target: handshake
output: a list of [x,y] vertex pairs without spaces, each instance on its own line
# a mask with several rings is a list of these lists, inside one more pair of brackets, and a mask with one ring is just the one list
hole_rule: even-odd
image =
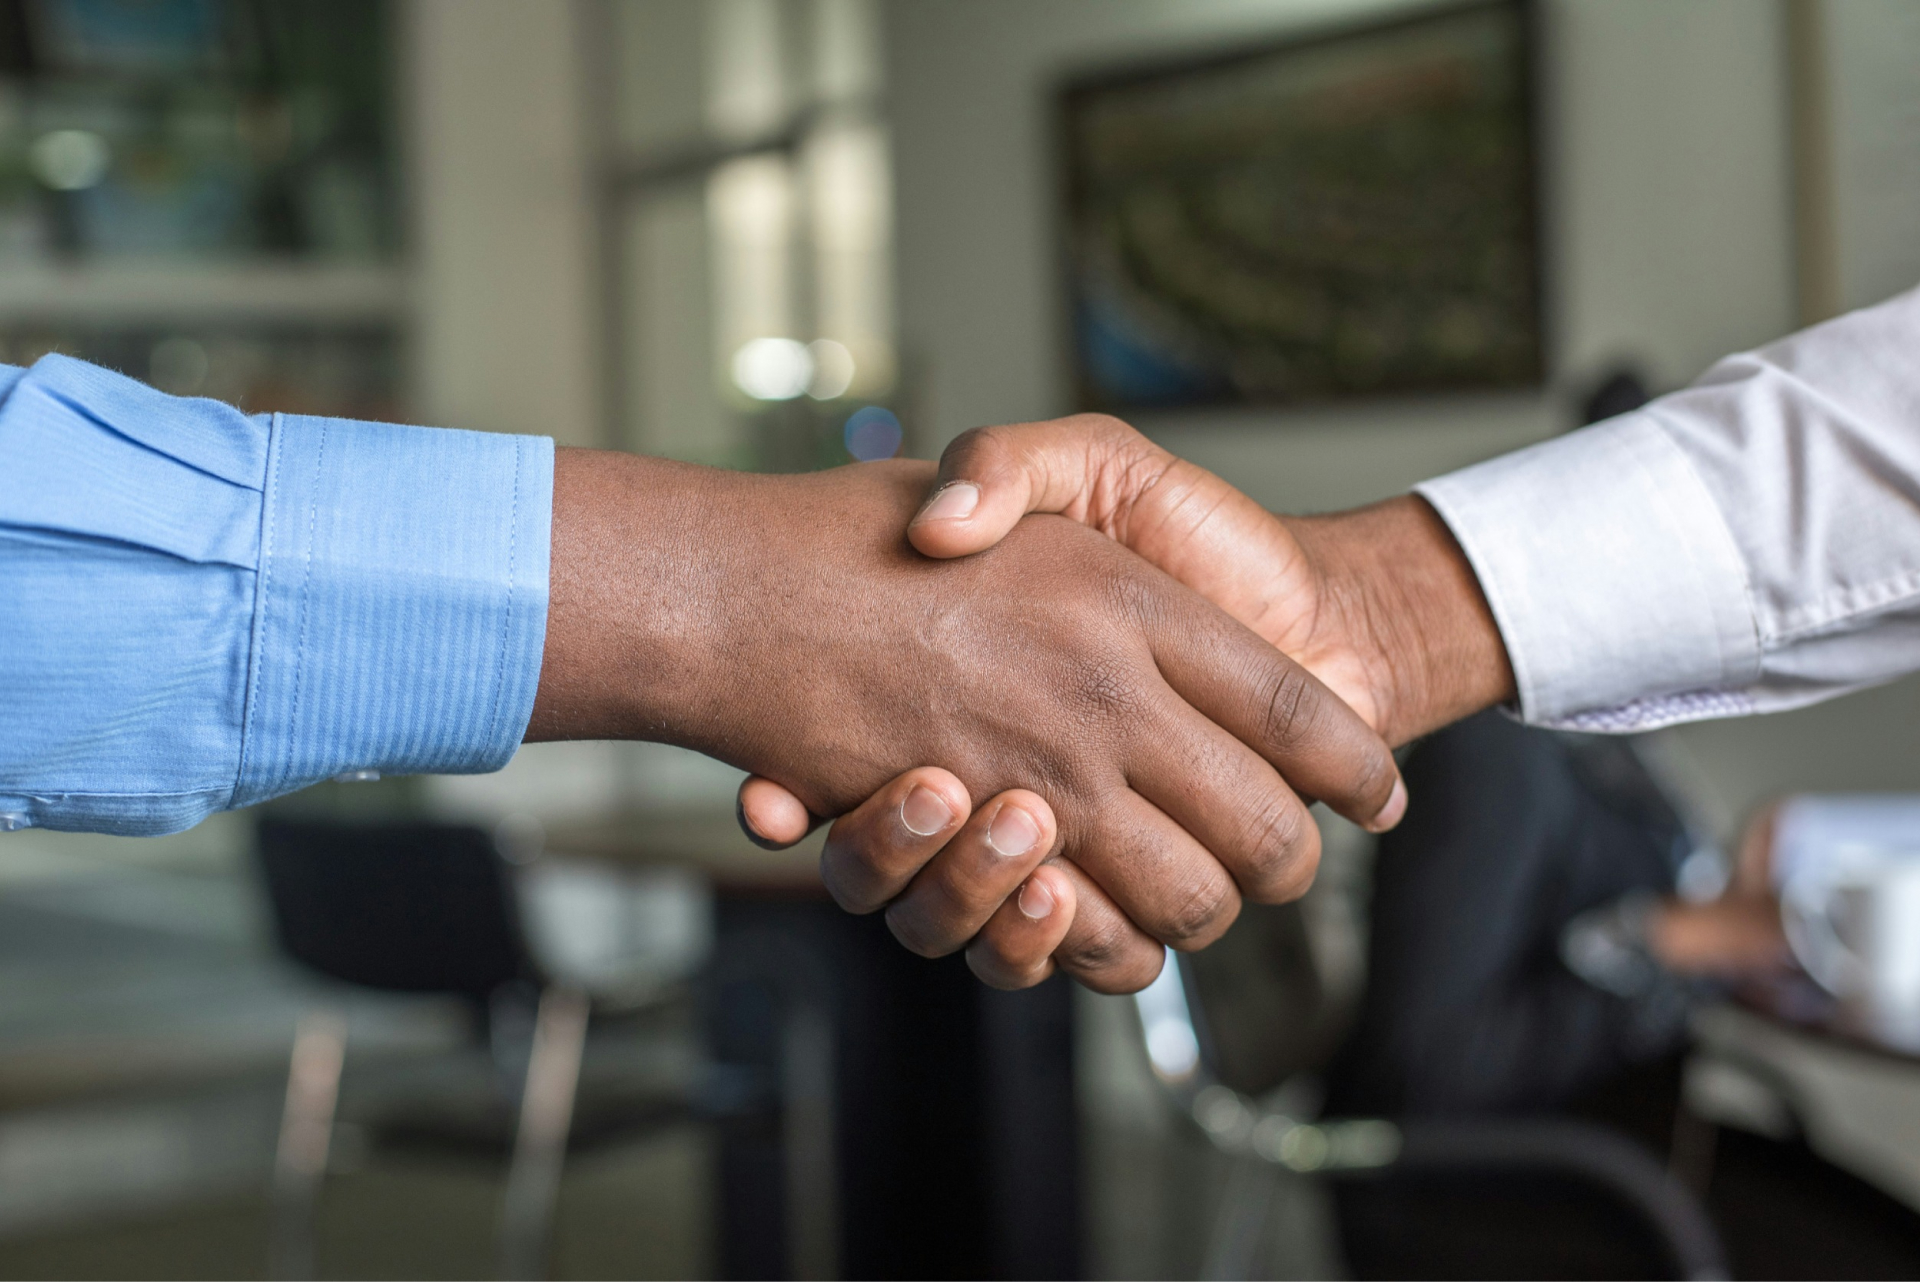
[[1243,900],[1286,901],[1309,886],[1320,855],[1313,800],[1376,832],[1398,823],[1408,799],[1389,748],[1513,693],[1507,657],[1473,571],[1436,513],[1414,496],[1324,518],[1282,518],[1111,418],[1091,415],[968,432],[933,466],[905,459],[781,477],[722,472],[646,458],[567,449],[556,458],[550,607],[542,675],[527,738],[645,738],[688,746],[753,772],[739,794],[742,824],[765,845],[794,843],[821,817],[834,816],[821,871],[833,898],[855,913],[881,910],[904,945],[929,957],[964,949],[976,974],[997,987],[1026,987],[1061,969],[1101,992],[1136,991],[1158,975],[1166,947],[1199,949],[1227,930]]

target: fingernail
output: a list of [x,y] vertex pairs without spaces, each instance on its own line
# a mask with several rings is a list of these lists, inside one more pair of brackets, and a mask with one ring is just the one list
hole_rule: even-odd
[[914,523],[926,521],[968,518],[976,510],[980,495],[979,487],[969,482],[957,482],[948,485],[936,492],[914,519]]
[[1023,886],[1017,898],[1018,909],[1026,916],[1033,920],[1041,920],[1048,916],[1053,910],[1055,903],[1052,893],[1042,884],[1034,879],[1029,879]]
[[946,801],[935,792],[923,786],[915,786],[902,804],[900,814],[902,824],[914,835],[925,837],[937,833],[952,821],[953,811]]
[[1027,812],[1015,806],[1008,805],[1002,807],[989,826],[986,843],[998,853],[1007,857],[1016,857],[1028,853],[1040,839],[1040,826]]
[[1404,815],[1408,802],[1408,795],[1403,780],[1397,778],[1393,790],[1384,806],[1366,826],[1368,831],[1377,833],[1386,831],[1395,826]]

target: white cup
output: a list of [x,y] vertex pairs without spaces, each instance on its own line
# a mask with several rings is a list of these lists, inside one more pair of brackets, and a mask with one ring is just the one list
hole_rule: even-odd
[[1920,851],[1848,844],[1834,848],[1831,857],[1802,869],[1782,887],[1782,916],[1788,940],[1798,960],[1814,979],[1837,996],[1861,1006],[1878,1026],[1920,1031]]

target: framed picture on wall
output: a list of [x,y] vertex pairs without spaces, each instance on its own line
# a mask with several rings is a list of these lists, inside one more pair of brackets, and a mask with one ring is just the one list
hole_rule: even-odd
[[1543,370],[1529,12],[1524,0],[1498,0],[1172,65],[1098,74],[1068,83],[1058,97],[1073,381],[1081,407],[1106,410],[1330,400],[1392,394],[1537,386]]

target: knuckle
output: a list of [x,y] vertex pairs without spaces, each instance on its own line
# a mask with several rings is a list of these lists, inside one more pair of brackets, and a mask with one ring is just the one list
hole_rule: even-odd
[[1095,992],[1108,995],[1125,995],[1138,992],[1152,983],[1167,962],[1163,949],[1155,947],[1127,951],[1126,955],[1114,958],[1098,970],[1066,967],[1081,984]]
[[1089,804],[1102,804],[1111,785],[1105,781],[1106,772],[1100,768],[1101,762],[1080,745],[1065,741],[1055,744],[1052,750],[1035,754],[1026,769],[1026,785],[1052,807],[1066,798],[1084,799]]
[[832,899],[842,910],[855,915],[869,914],[881,907],[885,901],[874,880],[850,853],[829,848],[823,855],[820,868],[822,882]]
[[1097,922],[1082,916],[1067,940],[1056,953],[1057,957],[1083,979],[1111,971],[1125,962],[1137,939],[1123,921],[1103,915]]
[[981,938],[967,949],[966,958],[969,968],[980,981],[995,989],[1009,991],[1030,987],[1047,976],[1045,962],[1037,966],[1026,966],[1009,959],[989,939]]
[[1242,888],[1247,897],[1259,903],[1283,903],[1297,898],[1309,888],[1318,868],[1321,834],[1304,807],[1289,800],[1272,807],[1251,829],[1248,842],[1249,868]]
[[1011,442],[1007,430],[999,426],[984,426],[968,429],[953,439],[942,453],[941,464],[943,474],[948,477],[972,476],[975,469],[998,460]]
[[1264,742],[1272,749],[1283,752],[1298,748],[1315,731],[1320,706],[1315,685],[1302,667],[1288,663],[1282,664],[1272,679],[1265,700],[1265,709],[1261,721],[1261,731]]
[[1134,665],[1115,655],[1088,659],[1078,670],[1076,683],[1078,700],[1088,712],[1103,721],[1128,720],[1140,709],[1143,701],[1139,678]]
[[976,921],[987,917],[1005,899],[1004,891],[997,895],[994,888],[980,884],[972,877],[959,872],[947,871],[940,879],[939,890],[941,898],[955,917]]
[[935,925],[924,914],[913,911],[904,904],[895,904],[886,911],[885,919],[890,931],[898,942],[909,951],[924,958],[938,958],[954,951],[956,946],[945,939]]
[[1105,599],[1117,618],[1133,623],[1152,620],[1162,614],[1165,602],[1163,582],[1150,572],[1146,562],[1135,556],[1118,556],[1112,558],[1102,569],[1100,581]]
[[1363,745],[1355,771],[1351,792],[1354,799],[1364,804],[1371,811],[1385,804],[1391,792],[1396,775],[1392,756],[1384,744],[1368,743]]
[[1197,949],[1219,937],[1238,915],[1240,897],[1230,878],[1223,875],[1210,877],[1187,889],[1177,904],[1158,924],[1155,935],[1169,946],[1185,950]]
[[1116,416],[1101,412],[1082,412],[1069,417],[1066,425],[1091,436],[1113,438],[1127,438],[1137,436],[1137,431],[1129,424]]
[[853,915],[863,916],[871,914],[885,905],[885,899],[877,895],[847,888],[829,881],[827,886],[830,895],[841,910]]
[[976,979],[990,988],[1006,992],[1019,986],[1012,981],[1011,973],[1003,968],[996,960],[986,956],[978,949],[970,948],[965,954],[968,967]]

